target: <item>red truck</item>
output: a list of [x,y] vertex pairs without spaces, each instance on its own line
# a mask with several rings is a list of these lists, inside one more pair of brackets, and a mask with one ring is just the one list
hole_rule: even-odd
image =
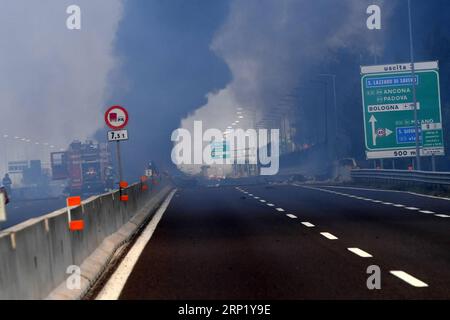
[[52,174],[53,180],[68,180],[67,192],[74,195],[99,193],[111,188],[113,188],[114,179],[111,161],[111,157],[107,144],[100,143],[96,143],[89,141],[82,143],[78,141],[73,141],[66,152],[56,152],[51,154],[51,158]]

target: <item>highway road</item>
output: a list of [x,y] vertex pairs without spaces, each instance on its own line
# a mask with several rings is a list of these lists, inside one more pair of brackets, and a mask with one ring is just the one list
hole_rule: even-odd
[[[137,254],[136,263],[129,273],[120,275],[125,285],[114,285],[118,278],[115,273],[105,286],[115,288],[118,299],[450,299],[450,201],[410,193],[312,185],[254,186],[179,189],[169,203],[149,241],[142,246],[143,250]],[[381,289],[369,290],[367,286],[367,267],[377,265],[381,271]]]

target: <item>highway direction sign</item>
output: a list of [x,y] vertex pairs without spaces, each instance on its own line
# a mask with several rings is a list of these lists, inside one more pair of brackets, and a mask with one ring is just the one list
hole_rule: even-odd
[[219,142],[212,142],[211,145],[211,158],[214,159],[226,159],[230,158],[230,146],[228,142],[224,140],[225,141]]
[[116,130],[112,131],[109,131],[108,134],[108,141],[119,141],[128,140],[128,131],[126,130]]
[[368,159],[411,157],[416,156],[413,93],[412,83],[416,82],[419,129],[419,143],[422,156],[437,155],[444,155],[444,150],[441,107],[439,81],[438,62],[421,62],[415,64],[416,75],[414,80],[411,71],[411,64],[382,65],[378,66],[361,66],[362,77],[361,82],[364,113],[364,120],[366,155]]
[[129,118],[128,113],[126,109],[120,106],[111,106],[105,113],[105,114],[104,118],[106,123],[111,129],[115,130],[119,130],[125,128],[128,123]]

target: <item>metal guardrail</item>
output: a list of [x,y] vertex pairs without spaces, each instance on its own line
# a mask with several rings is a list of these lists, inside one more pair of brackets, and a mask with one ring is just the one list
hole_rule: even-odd
[[425,184],[438,185],[443,185],[447,186],[450,185],[450,172],[441,172],[419,171],[395,170],[367,169],[356,169],[351,171],[351,176],[353,180],[369,180],[374,181],[399,182],[408,182]]

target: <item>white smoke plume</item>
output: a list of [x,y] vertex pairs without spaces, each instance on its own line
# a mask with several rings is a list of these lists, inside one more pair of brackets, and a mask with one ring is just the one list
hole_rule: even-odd
[[[3,172],[6,160],[21,160],[27,158],[41,158],[44,162],[48,162],[50,152],[65,148],[73,139],[89,139],[103,124],[102,115],[108,95],[108,79],[110,72],[120,63],[113,53],[113,46],[119,24],[123,11],[123,0],[41,0],[37,1],[21,0],[3,0],[0,12],[0,38],[2,43],[0,53],[0,173]],[[66,12],[67,7],[74,4],[81,8],[81,30],[68,30],[65,22],[69,16]]]
[[258,119],[270,113],[281,97],[287,94],[305,77],[311,76],[309,72],[313,66],[334,58],[333,51],[341,49],[350,50],[367,50],[368,55],[376,53],[370,50],[379,50],[379,46],[373,46],[372,40],[366,27],[366,10],[369,4],[382,5],[384,20],[390,15],[391,7],[383,0],[374,1],[358,0],[234,0],[231,4],[229,15],[224,24],[214,38],[211,49],[227,63],[232,75],[232,80],[222,91],[207,93],[207,103],[181,122],[181,127],[192,130],[193,120],[202,120],[205,128],[211,127],[225,130],[236,118],[236,108],[240,107],[244,109],[245,118],[240,121],[239,127],[251,127]]

